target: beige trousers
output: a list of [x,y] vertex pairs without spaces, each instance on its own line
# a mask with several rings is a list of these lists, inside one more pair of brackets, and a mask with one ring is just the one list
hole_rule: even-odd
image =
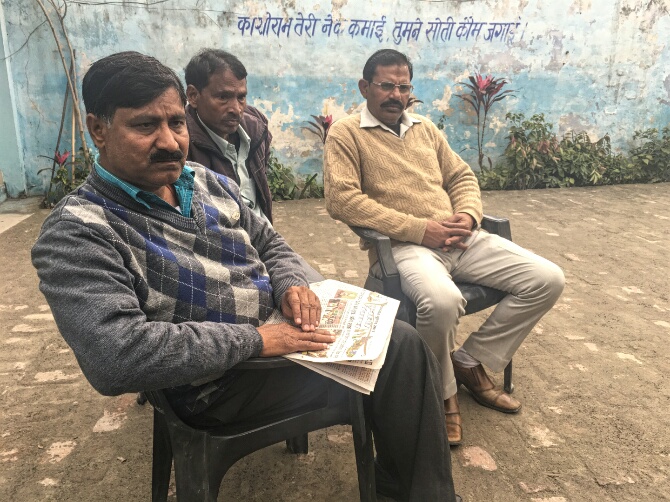
[[417,307],[416,329],[436,356],[442,367],[443,390],[445,399],[455,394],[457,390],[450,354],[455,348],[455,338],[459,317],[464,314],[466,303],[453,281],[475,283],[508,292],[481,327],[469,336],[463,345],[464,350],[495,372],[502,371],[533,327],[558,299],[564,287],[564,274],[558,266],[503,238],[480,230],[475,232],[466,242],[468,249],[443,252],[418,245],[403,243],[393,247],[393,253],[401,278],[402,291]]

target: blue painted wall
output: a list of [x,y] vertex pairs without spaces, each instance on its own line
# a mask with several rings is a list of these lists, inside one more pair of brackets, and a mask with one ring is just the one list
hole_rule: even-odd
[[[278,156],[302,175],[320,171],[321,140],[301,129],[312,114],[332,114],[336,119],[354,111],[363,103],[356,86],[366,59],[375,50],[390,46],[407,53],[415,63],[415,95],[424,102],[414,109],[437,121],[443,113],[447,116],[445,131],[453,148],[475,167],[477,156],[475,123],[472,114],[455,95],[464,91],[459,83],[475,72],[504,77],[517,94],[494,105],[486,133],[485,152],[495,159],[506,145],[506,112],[543,113],[560,134],[570,130],[586,130],[594,139],[609,133],[616,148],[626,149],[635,129],[666,126],[670,117],[670,16],[667,2],[659,0],[575,0],[560,2],[545,0],[446,0],[441,2],[400,0],[262,1],[148,0],[144,3],[69,4],[65,24],[78,55],[77,72],[81,76],[93,60],[120,50],[138,50],[155,56],[182,74],[182,69],[195,52],[203,46],[221,47],[238,55],[249,71],[249,101],[268,114]],[[36,2],[25,0],[3,0],[8,53],[19,51],[8,60],[14,88],[26,183],[30,193],[41,193],[48,183],[47,172],[37,173],[51,163],[40,156],[53,154],[66,82],[52,35]],[[335,21],[328,32],[328,15]]]
[[23,151],[19,141],[18,122],[16,112],[14,88],[9,61],[6,57],[10,54],[7,50],[7,39],[5,29],[3,9],[0,4],[0,55],[4,60],[0,62],[0,114],[3,118],[0,130],[0,180],[0,202],[7,198],[7,192],[15,196],[26,192],[26,180],[22,155]]

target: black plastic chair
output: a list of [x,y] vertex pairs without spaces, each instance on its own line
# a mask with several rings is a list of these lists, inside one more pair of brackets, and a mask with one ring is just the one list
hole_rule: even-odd
[[[374,471],[374,456],[369,416],[364,408],[361,394],[350,389],[349,403],[341,404],[328,402],[318,407],[305,409],[267,424],[237,427],[197,428],[184,423],[174,412],[162,391],[145,391],[146,396],[154,408],[154,427],[152,481],[152,502],[166,502],[173,458],[178,502],[215,502],[225,473],[236,461],[253,452],[286,439],[289,451],[307,453],[307,432],[335,425],[351,424],[354,442],[358,475],[360,500],[374,502],[376,498]],[[253,358],[239,364],[234,368],[261,371],[296,364],[281,357],[268,358]]]
[[[369,245],[375,246],[381,272],[379,276],[374,275],[372,267],[365,282],[365,288],[399,300],[401,304],[396,317],[414,326],[416,322],[416,306],[402,293],[400,278],[395,261],[392,255],[390,237],[368,228],[350,226],[350,228],[364,241]],[[465,316],[496,305],[507,293],[492,288],[468,283],[456,283],[467,303]],[[490,233],[512,240],[509,220],[485,215],[481,223],[482,228]],[[514,387],[512,381],[512,361],[510,360],[504,371],[504,391],[512,394]]]

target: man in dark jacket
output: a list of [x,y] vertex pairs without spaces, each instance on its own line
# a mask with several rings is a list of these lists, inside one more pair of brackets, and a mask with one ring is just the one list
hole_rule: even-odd
[[272,201],[266,173],[272,137],[268,129],[268,120],[258,109],[247,105],[246,69],[237,57],[224,51],[215,49],[203,49],[192,58],[185,69],[188,103],[186,107],[186,121],[190,138],[188,160],[200,163],[216,172],[234,179],[240,187],[243,200],[257,216],[266,218],[272,224]]

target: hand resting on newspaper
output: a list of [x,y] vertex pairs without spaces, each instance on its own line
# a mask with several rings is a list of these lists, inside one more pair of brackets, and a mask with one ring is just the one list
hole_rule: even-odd
[[275,324],[266,324],[257,328],[263,340],[263,348],[260,354],[261,357],[267,357],[283,355],[298,351],[316,351],[324,349],[335,340],[335,336],[327,331],[317,329],[321,315],[321,304],[316,294],[307,287],[301,286],[292,286],[283,294],[281,305],[281,309],[283,316],[294,321],[297,327],[287,323]]

